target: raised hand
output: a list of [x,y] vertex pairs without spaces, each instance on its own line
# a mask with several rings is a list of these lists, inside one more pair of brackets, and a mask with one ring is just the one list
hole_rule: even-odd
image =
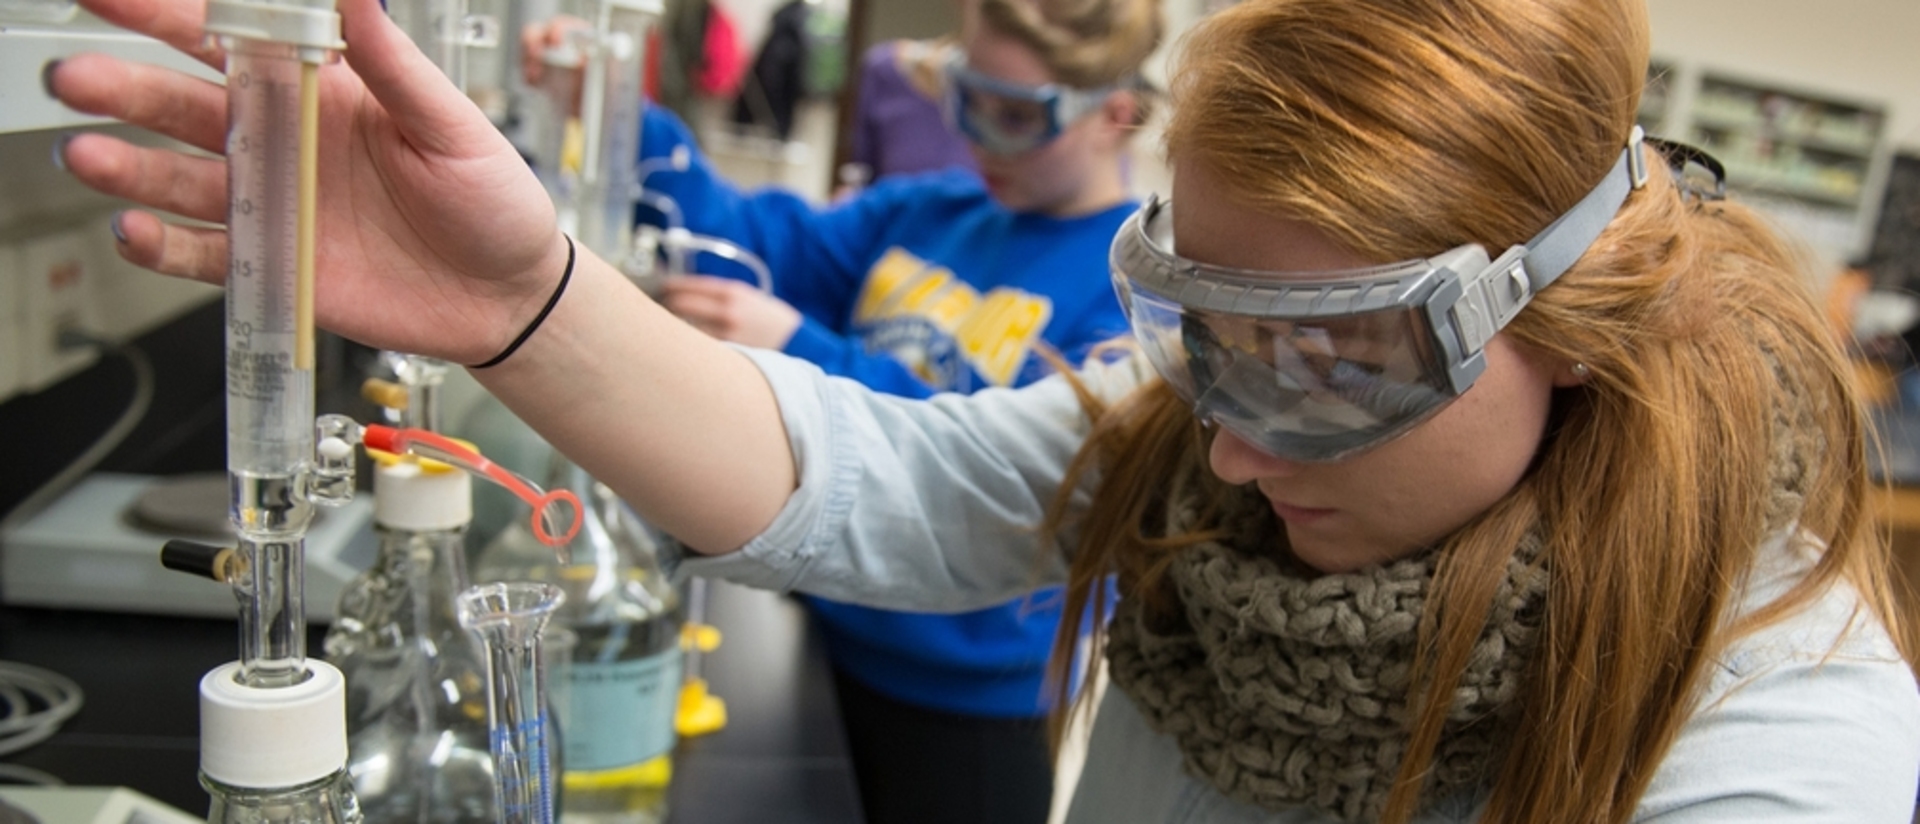
[[[444,77],[371,0],[341,0],[347,63],[322,67],[316,313],[320,325],[370,345],[477,363],[499,351],[539,311],[560,277],[568,253],[548,197],[521,158],[478,109]],[[48,89],[74,109],[124,120],[215,154],[226,151],[227,96],[223,87],[180,73],[95,54],[68,58],[46,74]],[[218,224],[226,219],[227,185],[225,161],[136,146],[106,135],[82,134],[65,145],[63,162],[76,177],[93,188],[156,209]],[[117,220],[120,253],[132,262],[167,274],[222,284],[227,268],[226,232],[165,223],[148,212],[126,212]],[[106,20],[168,43],[218,69],[225,57],[203,41],[204,4],[199,0],[82,0],[82,5]]]

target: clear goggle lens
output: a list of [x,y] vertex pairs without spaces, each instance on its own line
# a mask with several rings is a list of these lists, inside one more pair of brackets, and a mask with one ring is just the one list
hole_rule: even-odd
[[1202,418],[1214,422],[1267,453],[1296,461],[1333,461],[1364,451],[1401,436],[1454,399],[1419,313],[1397,309],[1343,317],[1285,320],[1196,311],[1138,289],[1124,289],[1135,336],[1160,375]]

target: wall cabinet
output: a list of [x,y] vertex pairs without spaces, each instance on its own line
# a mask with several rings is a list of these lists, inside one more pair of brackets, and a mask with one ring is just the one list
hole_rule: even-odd
[[103,124],[107,120],[68,109],[43,92],[41,70],[50,61],[86,51],[107,53],[124,59],[181,69],[218,83],[220,75],[158,41],[116,29],[65,0],[0,0],[0,135]]
[[1728,186],[1733,196],[1767,212],[1832,264],[1858,256],[1867,249],[1884,191],[1890,156],[1887,105],[1729,74],[1676,61],[1656,60],[1650,65],[1648,85],[1642,99],[1640,122],[1650,133],[1688,142],[1712,153],[1727,168]]

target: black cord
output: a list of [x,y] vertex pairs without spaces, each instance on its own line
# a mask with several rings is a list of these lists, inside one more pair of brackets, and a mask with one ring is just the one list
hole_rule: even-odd
[[574,268],[576,251],[573,239],[563,233],[568,243],[569,253],[565,269],[557,287],[543,308],[521,333],[499,354],[483,363],[468,368],[474,369],[484,369],[497,365],[505,360],[517,350],[545,320],[557,304],[568,284]]

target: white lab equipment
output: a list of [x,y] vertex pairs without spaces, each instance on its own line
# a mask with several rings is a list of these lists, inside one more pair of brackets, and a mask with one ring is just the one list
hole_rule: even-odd
[[201,782],[211,796],[208,824],[358,824],[362,817],[345,768],[347,745],[344,726],[344,681],[339,671],[321,661],[309,661],[303,669],[306,678],[294,684],[264,689],[243,683],[243,668],[238,661],[211,670],[201,681]]
[[468,0],[392,0],[385,5],[389,16],[442,72],[462,91],[468,91],[471,77],[468,71],[469,49],[498,47],[501,22],[491,14],[475,13]]
[[344,674],[348,685],[349,770],[369,820],[377,824],[473,822],[524,818],[525,812],[502,810],[487,787],[520,779],[520,773],[501,770],[501,751],[488,745],[490,730],[479,724],[489,658],[470,634],[457,600],[470,589],[464,563],[464,532],[472,517],[472,475],[485,476],[525,499],[534,512],[530,530],[546,545],[563,547],[580,522],[578,500],[565,490],[549,493],[503,469],[461,442],[424,430],[361,426],[329,417],[331,434],[345,445],[365,444],[375,463],[375,519],[381,531],[380,561],[345,592],[324,646]]
[[228,467],[232,496],[230,512],[248,573],[235,586],[242,595],[241,673],[249,686],[292,686],[305,677],[302,547],[314,502],[350,499],[351,483],[315,483],[312,294],[317,185],[319,66],[344,46],[331,0],[289,4],[216,0],[208,5],[207,29],[228,52],[229,273],[226,300]]
[[201,681],[201,775],[212,801],[208,820],[214,824],[358,824],[361,815],[347,775],[343,677],[330,664],[305,660],[304,544],[314,502],[342,502],[352,497],[352,450],[337,437],[352,421],[314,419],[312,298],[318,165],[319,67],[344,45],[332,0],[285,3],[214,0],[208,4],[206,29],[228,53],[229,267],[226,306],[229,515],[240,541],[222,574],[240,598],[240,660],[211,670]]
[[[473,795],[479,784],[518,781],[524,772],[502,773],[502,759],[525,761],[529,755],[499,750],[500,727],[488,729],[491,772],[470,759],[449,769],[449,752],[457,744],[455,724],[425,715],[443,709],[477,718],[476,707],[454,694],[443,708],[430,693],[460,685],[463,666],[469,697],[479,690],[476,658],[459,654],[466,636],[431,626],[435,611],[420,602],[437,594],[444,602],[464,579],[458,572],[462,530],[471,517],[469,474],[487,476],[527,502],[531,513],[527,532],[565,558],[564,550],[583,522],[579,500],[569,490],[544,491],[463,444],[430,431],[361,425],[343,416],[327,415],[319,420],[320,443],[314,475],[316,487],[349,482],[355,445],[382,453],[379,519],[386,527],[384,558],[395,563],[375,568],[343,601],[338,631],[329,637],[329,650],[357,672],[355,689],[372,696],[358,707],[371,717],[356,773],[348,773],[346,675],[326,662],[303,661],[302,676],[285,685],[263,687],[242,683],[244,668],[238,661],[203,679],[203,757],[215,757],[214,769],[204,768],[208,789],[283,811],[292,786],[246,783],[294,777],[279,768],[248,768],[250,757],[281,757],[279,749],[314,742],[318,755],[304,754],[288,763],[303,765],[313,758],[332,759],[331,735],[339,728],[339,770],[326,774],[325,785],[297,788],[324,796],[307,805],[316,809],[352,809],[355,823],[362,815],[352,790],[356,780],[365,779],[381,798],[384,820],[425,822],[483,820],[529,822],[527,808],[509,811],[496,805],[491,815],[466,815],[451,799]],[[235,549],[173,540],[162,554],[167,566],[244,586],[256,557]],[[312,696],[313,684],[332,683],[323,699]],[[444,576],[430,573],[435,556],[446,562]],[[298,714],[285,715],[288,704],[300,706]],[[381,668],[395,671],[394,677],[379,678]],[[332,718],[324,728],[316,718]],[[545,701],[544,685],[535,692]]]
[[[229,484],[223,472],[161,477],[124,473],[92,472],[48,506],[0,535],[0,600],[16,605],[231,618],[235,611],[234,590],[224,583],[175,574],[152,563],[154,546],[172,539],[228,544],[236,539],[228,518]],[[308,621],[331,621],[342,589],[374,561],[378,547],[370,527],[372,503],[358,498],[337,509],[317,510],[306,534],[304,560],[305,610]]]
[[391,351],[381,351],[379,360],[395,375],[392,381],[371,377],[362,384],[362,396],[385,409],[389,422],[400,427],[439,432],[443,430],[444,422],[442,392],[449,366],[445,360]]
[[632,242],[633,249],[621,266],[625,274],[651,296],[658,297],[665,278],[690,272],[689,262],[695,255],[703,253],[736,263],[749,271],[762,292],[773,293],[772,271],[757,254],[729,240],[693,233],[686,228],[684,212],[676,200],[663,193],[646,187],[647,180],[654,174],[685,171],[690,167],[691,153],[686,145],[677,145],[666,155],[649,158],[636,164],[636,202],[660,212],[666,224],[664,228],[646,224],[636,225]]
[[588,28],[569,30],[562,41],[540,57],[546,68],[541,85],[545,100],[534,148],[537,166],[560,212],[562,228],[604,259],[618,263],[631,255],[633,209],[640,185],[636,175],[643,94],[641,82],[648,33],[663,8],[658,0],[593,0],[583,7],[563,5],[560,11],[585,19]]

